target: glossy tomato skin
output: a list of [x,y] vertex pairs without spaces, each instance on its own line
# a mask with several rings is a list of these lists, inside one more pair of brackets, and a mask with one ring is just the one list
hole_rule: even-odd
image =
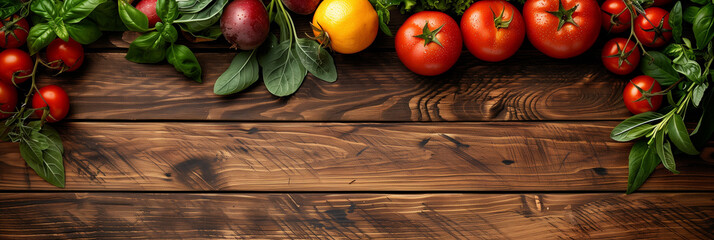
[[[525,37],[525,25],[522,17],[520,13],[514,6],[507,2],[502,0],[483,0],[472,4],[464,13],[461,20],[461,29],[466,47],[476,57],[485,61],[496,62],[504,60],[512,56],[520,47]],[[494,18],[501,17],[501,22],[509,22],[507,27],[503,27],[497,28]],[[500,15],[503,10],[503,16]]]
[[641,75],[634,78],[626,86],[623,93],[623,98],[626,106],[631,113],[636,114],[658,110],[662,103],[663,96],[652,96],[651,101],[652,105],[649,104],[647,100],[636,101],[642,97],[642,94],[640,92],[633,84],[634,83],[644,91],[648,91],[652,93],[660,92],[661,88],[660,84],[653,78],[645,75]]
[[[12,26],[12,30],[6,30],[7,31],[0,32],[0,48],[18,48],[26,43],[30,27],[26,19],[22,18]],[[17,15],[13,15],[12,17],[5,20],[7,22],[12,21],[20,17]],[[0,28],[5,27],[1,21],[0,23]],[[14,35],[14,36],[9,32],[11,31]]]
[[[429,11],[424,11],[415,14],[408,18],[398,31],[395,40],[395,47],[399,58],[406,67],[417,74],[428,76],[438,75],[445,72],[453,66],[458,59],[461,52],[463,43],[461,33],[455,20],[446,14],[441,12]],[[426,23],[428,23],[428,30],[433,31],[443,25],[441,29],[434,37],[443,45],[441,46],[435,42],[430,42],[425,47],[425,40],[415,36],[423,34],[423,29]]]
[[602,17],[602,28],[606,31],[612,33],[621,33],[625,31],[630,28],[632,17],[630,11],[626,9],[626,6],[623,0],[607,0],[601,5]]
[[148,19],[149,27],[154,27],[157,22],[161,21],[160,17],[158,15],[156,10],[157,0],[142,0],[136,5],[136,9],[138,10],[146,15]]
[[[604,66],[610,71],[619,75],[626,75],[634,71],[637,67],[640,61],[640,50],[637,48],[635,43],[624,38],[615,38],[610,40],[604,45],[601,56]],[[622,63],[620,61],[622,57]]]
[[[648,47],[660,47],[665,45],[672,40],[672,29],[669,23],[669,13],[664,9],[656,7],[652,7],[645,9],[645,15],[638,16],[635,20],[635,28],[634,30],[635,34],[642,44]],[[647,19],[644,19],[646,15]]]
[[[2,66],[0,69],[0,80],[4,83],[9,85],[13,85],[12,80],[14,73],[19,72],[17,76],[26,76],[31,74],[33,67],[33,63],[31,58],[29,54],[21,50],[17,49],[6,49],[0,53],[0,66]],[[28,78],[17,78],[14,80],[17,85],[27,80]]]
[[554,12],[559,10],[559,0],[528,0],[525,4],[523,10],[527,36],[531,43],[539,50],[550,57],[562,59],[574,57],[581,54],[591,47],[596,40],[599,34],[601,25],[601,12],[597,2],[594,0],[562,0],[563,8],[567,10],[577,7],[572,15],[572,19],[578,26],[570,23],[566,23],[558,30],[560,19],[550,12]]
[[[39,93],[34,93],[32,100],[32,108],[41,108],[49,106],[49,110],[50,114],[47,116],[46,120],[51,123],[60,121],[66,117],[69,111],[70,105],[68,96],[64,90],[60,87],[55,85],[49,85],[39,89]],[[43,110],[38,110],[35,112],[35,116],[40,117],[43,115]]]
[[63,68],[69,72],[74,71],[82,65],[84,57],[84,53],[82,45],[71,38],[66,42],[59,38],[57,38],[48,45],[46,52],[47,52],[47,59],[49,63],[50,61],[52,67],[58,69]]
[[[4,119],[13,116],[9,112],[13,112],[18,102],[17,91],[15,87],[4,83],[0,82],[0,109],[2,112],[0,112],[0,119]],[[3,112],[8,112],[8,113],[1,113]]]

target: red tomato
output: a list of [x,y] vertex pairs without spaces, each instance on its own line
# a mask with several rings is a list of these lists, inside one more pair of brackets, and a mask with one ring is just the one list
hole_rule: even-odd
[[581,54],[591,47],[599,35],[602,19],[601,13],[597,2],[593,0],[528,0],[525,4],[523,10],[526,27],[527,36],[530,41],[538,50],[551,57],[563,59],[574,57]]
[[661,47],[668,43],[672,38],[672,29],[669,23],[669,14],[666,10],[656,7],[651,7],[646,9],[645,10],[646,15],[641,15],[636,18],[634,31],[636,36],[642,44],[648,47]]
[[15,76],[14,83],[19,84],[27,80],[29,78],[17,78],[31,74],[33,67],[33,63],[31,58],[29,54],[21,50],[17,49],[8,49],[0,52],[0,66],[2,66],[0,69],[0,81],[1,81],[9,85],[13,85],[13,76]]
[[627,8],[623,0],[607,0],[601,5],[602,15],[602,25],[603,29],[609,32],[614,33],[619,33],[623,32],[629,28],[631,24],[632,16],[630,12]]
[[[17,48],[21,46],[26,43],[30,27],[27,21],[23,18],[21,18],[17,15],[13,15],[12,18],[7,18],[4,22],[0,21],[0,47],[5,48]],[[18,21],[13,24],[9,25],[3,25],[6,23],[13,22]]]
[[638,114],[659,109],[663,100],[663,96],[659,95],[650,97],[649,101],[642,98],[643,95],[640,89],[647,93],[656,93],[661,91],[661,86],[654,78],[644,75],[634,77],[626,86],[623,93],[623,98],[626,106],[631,113]]
[[50,43],[47,48],[47,60],[51,63],[51,67],[58,69],[62,68],[64,72],[65,71],[71,72],[76,70],[82,65],[84,57],[84,53],[82,45],[74,40],[70,38],[68,42],[66,42],[59,38],[57,38]]
[[8,85],[4,83],[0,82],[0,112],[0,119],[4,119],[13,115],[9,113],[14,111],[18,101],[17,91],[14,86]]
[[502,0],[484,0],[472,4],[465,12],[461,20],[461,28],[464,39],[464,43],[471,53],[478,58],[485,61],[496,62],[504,60],[515,54],[521,45],[525,37],[524,21],[519,11],[511,4]]
[[458,59],[462,49],[462,38],[458,25],[451,17],[444,13],[432,11],[424,11],[415,14],[408,18],[398,31],[396,35],[395,46],[399,58],[406,67],[415,73],[428,76],[434,76],[445,72],[453,66]]
[[604,66],[613,73],[621,75],[625,75],[634,71],[638,65],[640,60],[640,52],[635,43],[624,38],[615,38],[608,41],[603,48],[601,56]]
[[147,16],[149,25],[150,28],[155,26],[155,24],[161,20],[156,12],[157,0],[142,0],[136,5],[136,9],[143,13]]
[[[32,99],[32,108],[41,108],[45,107],[49,105],[49,110],[50,114],[47,116],[46,120],[51,123],[59,121],[63,119],[67,116],[70,107],[69,102],[68,96],[64,90],[58,86],[54,85],[48,85],[50,86],[43,87],[39,89],[39,94],[35,93]],[[34,113],[37,117],[41,117],[43,114],[43,110],[38,110]]]

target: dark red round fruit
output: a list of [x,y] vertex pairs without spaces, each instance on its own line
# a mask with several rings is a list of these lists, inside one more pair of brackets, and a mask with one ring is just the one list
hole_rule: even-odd
[[634,77],[626,86],[623,93],[623,98],[626,106],[631,113],[636,114],[657,110],[661,105],[663,99],[663,95],[651,96],[648,100],[642,97],[643,95],[641,91],[649,93],[656,93],[661,91],[661,86],[654,78],[644,75]]
[[4,83],[0,82],[0,119],[4,119],[12,116],[11,112],[15,111],[15,108],[18,102],[17,90],[14,86],[8,85]]
[[293,12],[298,13],[296,14],[306,15],[310,14],[314,12],[318,6],[320,2],[320,0],[282,0],[285,6]]
[[615,38],[610,40],[604,45],[601,56],[604,66],[610,71],[619,75],[625,75],[634,71],[637,67],[640,61],[640,52],[635,43],[624,38]]
[[136,5],[136,9],[140,11],[145,14],[148,18],[149,27],[154,27],[156,23],[161,21],[160,17],[158,15],[156,10],[157,0],[142,0]]
[[669,12],[663,9],[656,7],[651,7],[646,9],[645,10],[645,15],[639,15],[635,20],[634,32],[639,41],[644,45],[648,47],[660,47],[665,45],[672,40],[672,29],[669,23]]
[[[424,11],[415,14],[408,18],[400,28],[395,36],[395,47],[399,58],[404,65],[413,72],[421,75],[430,76],[438,75],[445,72],[453,66],[457,61],[460,55],[462,48],[462,37],[458,25],[453,18],[442,12],[430,11]],[[425,30],[425,25],[428,30]]]
[[221,31],[228,42],[232,44],[232,48],[237,48],[243,50],[251,50],[260,46],[265,40],[269,33],[269,20],[267,12],[264,5],[258,0],[235,0],[225,7],[220,22]]
[[527,37],[534,46],[539,50],[550,57],[563,59],[574,57],[583,53],[593,45],[599,35],[602,19],[600,8],[595,0],[528,0],[523,7],[523,16],[525,20]]
[[50,43],[47,48],[47,59],[50,63],[53,68],[57,69],[61,69],[68,72],[74,71],[80,67],[83,63],[84,55],[83,47],[81,44],[70,38],[68,42],[66,42],[59,38],[57,38]]
[[465,45],[472,54],[478,58],[485,61],[495,62],[504,60],[512,56],[520,47],[525,37],[525,28],[523,18],[520,13],[514,6],[507,2],[502,0],[483,0],[473,3],[464,13],[461,20],[461,29]]
[[0,48],[18,48],[26,43],[30,27],[27,21],[23,18],[21,18],[17,15],[14,15],[4,20],[5,23],[15,22],[14,24],[6,25],[0,20]]
[[[66,93],[61,87],[54,85],[48,85],[50,86],[43,87],[39,89],[39,93],[35,93],[32,99],[32,108],[43,108],[49,105],[49,114],[46,119],[50,123],[59,121],[63,119],[67,116],[70,107],[68,95]],[[38,110],[35,112],[35,116],[40,117],[43,115],[43,110]]]
[[33,63],[31,58],[29,54],[21,50],[17,49],[8,49],[0,52],[0,81],[9,85],[13,85],[13,75],[16,76],[14,80],[15,84],[19,84],[27,80],[29,78],[17,78],[19,77],[26,76],[31,74],[33,69]]
[[601,5],[602,17],[602,26],[604,30],[613,33],[620,33],[625,31],[629,28],[631,24],[632,16],[630,12],[626,7],[626,5],[623,0],[607,0]]

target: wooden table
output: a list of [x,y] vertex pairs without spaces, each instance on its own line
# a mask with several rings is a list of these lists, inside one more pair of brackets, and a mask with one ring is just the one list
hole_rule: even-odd
[[[204,70],[204,84],[191,82],[167,64],[147,65],[130,63],[123,58],[131,34],[112,34],[87,48],[83,69],[56,77],[45,74],[40,85],[59,84],[68,91],[72,104],[70,119],[54,126],[60,131],[65,145],[66,189],[58,189],[43,181],[23,163],[16,144],[0,143],[0,238],[24,239],[35,238],[278,238],[361,239],[365,238],[510,239],[654,238],[713,239],[714,231],[714,142],[710,142],[699,157],[677,156],[677,177],[660,166],[637,194],[625,195],[630,144],[609,140],[610,129],[629,116],[620,96],[627,79],[609,73],[599,62],[599,42],[594,49],[574,59],[558,60],[544,56],[526,43],[514,58],[498,63],[481,62],[465,51],[452,71],[437,77],[417,77],[402,66],[393,49],[393,39],[380,36],[370,49],[355,55],[334,54],[340,79],[332,85],[309,76],[296,94],[286,98],[272,97],[261,83],[230,97],[213,95],[213,83],[229,64],[235,52],[226,50],[226,42],[191,44]],[[309,21],[299,17],[298,24]]]

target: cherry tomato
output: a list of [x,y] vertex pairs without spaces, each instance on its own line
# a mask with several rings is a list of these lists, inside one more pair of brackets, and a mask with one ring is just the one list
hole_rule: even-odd
[[596,40],[599,34],[602,21],[602,17],[598,4],[595,0],[528,0],[525,4],[523,10],[526,27],[527,36],[530,41],[538,50],[551,57],[563,59],[574,57],[581,54],[591,47]]
[[432,11],[424,11],[415,14],[408,18],[398,31],[396,35],[395,46],[399,58],[406,67],[415,73],[428,76],[434,76],[445,72],[453,66],[458,59],[462,49],[462,37],[457,23],[451,17],[444,13]]
[[607,0],[601,5],[602,15],[602,26],[604,30],[613,33],[620,33],[625,31],[629,28],[631,24],[632,16],[630,12],[627,8],[623,0]]
[[29,54],[21,50],[17,49],[6,49],[0,53],[0,81],[9,85],[13,85],[13,76],[15,76],[14,80],[15,84],[19,84],[27,80],[29,78],[17,78],[31,74],[33,67],[33,63],[31,58]]
[[520,47],[525,37],[525,30],[523,18],[520,13],[514,6],[507,2],[502,0],[485,0],[474,3],[465,11],[461,21],[461,28],[465,45],[474,56],[485,61],[496,62],[504,60],[512,56]]
[[51,67],[58,69],[62,68],[64,72],[65,71],[71,72],[76,70],[82,65],[84,57],[84,53],[82,45],[74,40],[70,38],[68,42],[66,42],[59,38],[57,38],[50,43],[47,48],[47,60],[51,63]]
[[4,119],[13,115],[9,113],[14,111],[18,101],[17,91],[14,86],[8,85],[4,83],[0,82],[0,112],[0,119]]
[[161,20],[156,11],[157,1],[158,0],[142,0],[136,5],[136,9],[143,13],[147,16],[149,25],[150,28],[155,26],[155,24]]
[[626,86],[623,93],[623,98],[626,106],[631,113],[636,114],[657,110],[661,105],[663,99],[662,95],[652,96],[648,100],[641,97],[643,96],[642,92],[650,93],[656,93],[661,91],[661,86],[654,78],[644,75],[634,77]]
[[669,14],[666,10],[656,7],[652,7],[645,9],[645,15],[641,15],[636,18],[634,33],[642,44],[648,47],[661,47],[668,43],[672,38],[672,29],[669,23]]
[[[17,48],[21,46],[26,43],[30,27],[27,21],[23,18],[21,18],[17,15],[12,15],[14,16],[8,18],[3,21],[0,21],[0,47],[5,48]],[[13,22],[15,24],[7,24]]]
[[[67,116],[70,107],[69,102],[68,96],[64,90],[58,86],[54,85],[49,85],[39,89],[39,94],[35,93],[32,99],[32,108],[41,108],[49,106],[49,114],[46,119],[50,123],[59,121],[63,119]],[[37,117],[41,117],[43,114],[43,110],[38,110],[34,113]]]
[[620,75],[625,75],[634,71],[638,65],[640,60],[640,52],[635,43],[624,38],[615,38],[608,41],[603,48],[601,56],[604,66],[613,73]]

